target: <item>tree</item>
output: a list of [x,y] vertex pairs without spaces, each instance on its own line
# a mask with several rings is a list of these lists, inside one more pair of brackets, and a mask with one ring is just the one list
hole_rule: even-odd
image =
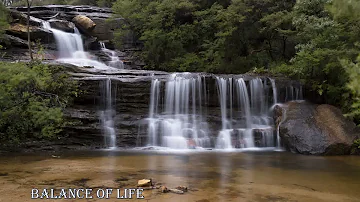
[[[141,55],[148,68],[172,71],[207,71],[221,73],[243,73],[255,67],[263,67],[274,61],[292,58],[294,45],[290,42],[291,32],[286,31],[291,28],[291,18],[288,14],[294,4],[292,0],[284,0],[280,2],[273,0],[211,0],[183,0],[179,1],[169,0],[151,1],[129,0],[119,0],[112,6],[115,13],[126,19],[128,23],[121,29],[117,31],[118,36],[126,35],[130,30],[135,33],[135,37],[144,46]],[[275,18],[277,21],[271,25]]]
[[31,62],[33,60],[32,47],[31,41],[30,28],[30,14],[32,2],[32,0],[26,0],[27,6],[27,28],[28,42],[28,46],[30,58]]
[[[6,8],[1,4],[0,5],[0,42],[3,42],[3,34],[6,29],[7,28],[9,24],[8,23],[8,12]],[[2,48],[1,44],[0,46],[0,50]]]
[[63,110],[71,100],[72,97],[76,95],[77,89],[77,84],[64,73],[62,67],[54,66],[49,66],[38,63],[33,63],[29,65],[24,63],[10,63],[0,62],[0,97],[0,144],[7,143],[18,143],[22,140],[31,139],[45,139],[52,138],[61,132],[62,127],[67,123],[63,115]]

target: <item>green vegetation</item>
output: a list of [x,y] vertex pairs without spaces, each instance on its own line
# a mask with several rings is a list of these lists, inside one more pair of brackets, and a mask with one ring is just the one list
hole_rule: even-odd
[[131,0],[119,0],[113,5],[113,10],[128,21],[128,25],[118,32],[119,37],[126,36],[130,31],[134,32],[137,39],[143,43],[143,50],[141,55],[148,68],[172,71],[200,71],[228,73],[244,73],[255,67],[268,67],[270,63],[290,59],[293,53],[294,45],[288,42],[293,32],[282,29],[290,28],[291,22],[287,15],[293,6],[291,2],[271,0],[264,1],[246,0],[221,1],[171,0],[153,1]]
[[0,62],[0,89],[0,104],[1,108],[0,117],[0,143],[18,143],[22,140],[31,139],[35,138],[40,139],[53,138],[62,131],[62,127],[66,125],[66,120],[64,119],[63,110],[71,100],[72,97],[77,95],[77,85],[75,81],[69,79],[60,66],[50,66],[39,63],[26,64],[24,63],[10,63]]
[[113,7],[114,12],[128,21],[116,34],[119,47],[131,32],[142,47],[139,57],[147,63],[147,68],[171,71],[202,71],[218,73],[242,73],[250,71],[259,72],[280,73],[303,81],[323,98],[324,102],[342,107],[345,112],[359,123],[360,119],[359,67],[356,58],[360,52],[359,45],[360,20],[359,19],[360,1],[342,0],[299,0],[295,2],[288,0],[279,1],[275,0],[167,0],[155,1],[133,0],[117,0]]
[[2,41],[3,43],[3,36],[1,36],[5,33],[4,32],[8,26],[8,13],[5,7],[1,4],[0,5],[0,49],[2,48],[1,43]]
[[360,139],[358,139],[354,141],[354,146],[358,148],[359,150],[360,148]]

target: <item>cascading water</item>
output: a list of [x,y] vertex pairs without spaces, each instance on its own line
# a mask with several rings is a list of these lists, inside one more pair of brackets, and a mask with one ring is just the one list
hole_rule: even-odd
[[[58,57],[57,61],[72,64],[78,66],[92,66],[97,69],[108,70],[110,67],[98,61],[91,59],[91,55],[85,52],[82,39],[78,29],[74,25],[74,33],[69,33],[59,30],[52,28],[49,22],[43,20],[43,27],[48,30],[52,31],[57,44],[58,52]],[[116,148],[116,134],[114,125],[114,121],[115,111],[113,107],[112,90],[111,78],[107,78],[106,80],[100,82],[100,90],[102,98],[103,105],[103,109],[99,113],[101,121],[105,141],[105,145],[110,148]]]
[[[264,147],[280,147],[280,139],[278,129],[276,136],[274,135],[273,122],[271,115],[272,106],[278,103],[278,95],[275,80],[264,78],[254,78],[246,82],[243,78],[225,78],[217,77],[216,80],[219,94],[222,122],[222,130],[220,131],[216,141],[216,148],[220,149],[241,148]],[[287,89],[286,99],[294,100],[295,99],[302,98],[302,93],[301,86],[297,88],[290,85]],[[233,111],[232,102],[235,106],[237,105],[239,109],[238,113],[230,116],[228,116],[228,110]],[[236,90],[231,89],[234,85]]]
[[112,91],[112,83],[110,78],[107,78],[107,79],[101,82],[100,85],[101,92],[102,102],[103,109],[100,112],[100,117],[102,125],[103,132],[105,139],[105,145],[110,148],[115,148],[116,146],[116,134],[114,124],[114,119],[115,113],[113,101],[112,96],[113,98]]
[[[165,82],[160,81],[157,79],[153,80],[151,86],[151,96],[150,100],[148,124],[147,130],[148,138],[148,145],[155,146],[161,146],[176,149],[184,149],[200,147],[210,147],[210,140],[208,136],[208,125],[203,119],[203,112],[202,108],[205,102],[205,96],[203,79],[205,78],[198,75],[184,73],[182,74],[172,74],[170,78]],[[160,97],[164,97],[164,104],[160,103]],[[163,83],[165,84],[165,88],[163,92],[161,88]]]
[[[231,133],[233,132],[231,121],[232,117],[228,117],[228,107],[227,102],[228,98],[227,96],[228,94],[231,99],[232,97],[232,78],[227,79],[218,77],[217,80],[217,85],[219,98],[221,109],[222,124],[222,128],[220,132],[219,133],[216,145],[216,148],[232,149],[231,137]],[[229,104],[230,110],[232,113],[232,104]]]
[[43,28],[50,30],[53,34],[56,41],[57,46],[58,50],[58,57],[57,61],[65,63],[72,64],[78,66],[91,66],[97,69],[101,69],[106,70],[110,68],[108,66],[94,59],[91,59],[91,55],[85,52],[81,35],[76,27],[74,27],[74,33],[69,33],[59,30],[52,28],[49,22],[43,20]]
[[[205,104],[207,98],[206,91],[205,79],[198,74],[184,73],[182,74],[172,74],[170,78],[165,82],[158,79],[152,80],[149,113],[147,120],[147,135],[148,145],[167,147],[177,149],[184,149],[198,147],[208,147],[213,145],[218,149],[250,148],[263,147],[273,148],[280,147],[280,140],[278,128],[274,129],[274,122],[272,116],[273,107],[278,104],[279,96],[275,80],[268,78],[254,78],[250,79],[238,78],[230,78],[216,77],[216,86],[220,105],[221,127],[220,131],[209,131],[207,122],[205,120],[207,113],[203,113],[210,107]],[[300,85],[294,86],[291,85],[286,88],[287,92],[285,100],[302,98],[302,90]],[[210,138],[210,133],[217,134],[214,139]]]
[[112,50],[106,48],[106,46],[104,42],[100,42],[100,44],[102,51],[112,60],[108,62],[108,65],[112,67],[122,69],[124,68],[124,64],[123,63],[119,58],[116,52]]

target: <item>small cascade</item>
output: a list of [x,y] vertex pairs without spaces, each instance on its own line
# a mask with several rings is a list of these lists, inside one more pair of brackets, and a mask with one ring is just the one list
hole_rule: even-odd
[[297,87],[295,87],[292,85],[286,87],[285,102],[296,100],[303,100],[303,92],[302,87],[301,85]]
[[116,52],[112,50],[106,48],[106,46],[104,42],[99,42],[101,47],[101,50],[112,60],[108,62],[108,66],[121,69],[124,69],[124,65],[122,61],[119,58]]
[[103,133],[105,141],[105,145],[110,148],[116,148],[116,134],[114,124],[114,119],[115,113],[113,101],[112,88],[112,83],[110,78],[107,78],[107,79],[101,82],[100,85],[101,94],[102,100],[102,104],[103,108],[100,112],[100,117],[102,125]]
[[[172,74],[170,78],[164,82],[157,79],[153,80],[151,84],[151,93],[149,111],[149,116],[147,119],[147,123],[148,145],[153,146],[161,146],[176,149],[191,149],[199,147],[210,147],[210,140],[208,136],[208,127],[207,122],[203,120],[204,112],[202,108],[205,102],[204,84],[202,76],[186,73],[180,74]],[[163,103],[161,103],[161,98],[165,99]]]
[[[219,133],[216,143],[216,148],[220,149],[241,148],[250,148],[258,146],[265,147],[274,147],[273,121],[270,117],[270,112],[269,99],[272,98],[268,95],[269,87],[266,83],[266,80],[257,77],[246,82],[243,78],[232,79],[234,78],[226,78],[217,77],[216,80],[218,89],[222,119],[222,129]],[[275,92],[272,93],[276,95],[276,87],[274,84],[271,89]],[[234,113],[230,117],[227,114],[228,110]],[[233,105],[238,107],[238,111],[233,110]],[[255,136],[262,138],[256,142]]]
[[276,84],[275,80],[270,78],[270,80],[273,92],[273,103],[274,105],[278,103],[278,96]]
[[[232,112],[232,97],[233,93],[232,88],[232,78],[228,78],[228,79],[218,77],[216,78],[218,91],[220,105],[221,109],[222,124],[222,128],[219,134],[216,143],[216,148],[223,149],[229,149],[233,148],[232,143],[231,135],[233,131],[232,127],[231,118],[232,120],[231,114],[229,117],[228,114],[228,105],[230,108],[230,113]],[[228,103],[228,100],[231,100],[231,102]],[[230,97],[230,99],[227,98]]]
[[284,105],[280,104],[279,105],[281,108],[282,112],[281,117],[281,119],[277,126],[276,131],[276,136],[277,134],[276,139],[277,139],[276,146],[277,148],[281,148],[281,144],[280,131],[280,126],[285,122],[286,118],[286,109],[282,106]]
[[110,68],[108,66],[96,60],[96,58],[84,51],[83,41],[82,40],[81,35],[76,27],[74,29],[74,33],[69,33],[59,30],[52,28],[48,21],[43,21],[43,27],[48,30],[52,32],[56,41],[57,46],[58,50],[58,57],[57,61],[65,63],[72,64],[78,66],[91,66],[96,68],[105,70]]

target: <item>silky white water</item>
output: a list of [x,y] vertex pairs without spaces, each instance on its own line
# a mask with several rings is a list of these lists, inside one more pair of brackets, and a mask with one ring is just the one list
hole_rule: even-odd
[[100,118],[102,126],[104,136],[105,144],[108,148],[112,148],[110,149],[116,148],[116,133],[115,129],[114,122],[115,111],[113,102],[112,83],[110,78],[105,79],[107,80],[101,81],[100,85],[100,92],[102,95],[102,110],[100,110]]
[[[222,128],[219,132],[216,141],[216,148],[221,149],[243,148],[264,147],[280,147],[279,127],[274,134],[274,122],[272,116],[272,106],[278,103],[278,90],[274,79],[262,78],[254,78],[246,81],[242,78],[228,78],[216,77],[217,88],[218,90],[222,121]],[[297,87],[291,85],[286,87],[285,101],[298,99],[302,98],[302,90],[301,86]],[[234,110],[235,105],[238,107],[238,111]]]
[[122,69],[124,68],[124,64],[123,63],[119,58],[116,52],[107,48],[106,47],[105,43],[104,42],[100,42],[101,50],[111,59],[108,63],[108,67],[109,66],[116,68]]
[[59,30],[52,28],[49,22],[43,20],[43,28],[50,30],[53,34],[57,44],[58,54],[57,61],[65,63],[72,64],[78,66],[90,66],[99,69],[106,70],[110,68],[103,63],[97,61],[95,57],[84,51],[83,41],[82,40],[81,35],[76,27],[74,29],[74,33],[70,33]]
[[[274,79],[266,78],[251,78],[246,80],[243,78],[215,76],[215,80],[209,79],[215,82],[215,86],[217,93],[213,99],[218,98],[218,106],[211,106],[212,113],[219,107],[218,116],[222,122],[211,122],[212,124],[217,123],[222,124],[218,127],[211,127],[212,129],[217,128],[215,132],[209,130],[207,109],[211,109],[207,105],[208,97],[206,79],[199,74],[193,73],[183,73],[181,74],[173,74],[165,81],[158,79],[153,79],[151,85],[150,94],[149,115],[146,121],[147,146],[164,147],[174,149],[206,148],[209,147],[223,150],[244,149],[269,148],[280,147],[280,143],[279,126],[275,128],[272,111],[275,105],[282,101],[291,100],[302,98],[302,90],[299,84],[294,86],[290,83],[285,88],[281,88],[281,97]],[[212,117],[217,116],[213,113]]]
[[[164,82],[154,79],[151,84],[151,93],[149,109],[149,116],[147,119],[147,123],[148,145],[166,147],[176,149],[191,149],[199,147],[210,147],[210,139],[208,136],[208,127],[207,122],[203,120],[203,115],[202,106],[205,102],[204,97],[206,96],[203,90],[203,78],[198,75],[194,76],[191,74],[184,73],[182,74],[172,74],[168,80]],[[163,103],[160,102],[160,98],[163,98]],[[166,88],[162,91],[162,87]]]

